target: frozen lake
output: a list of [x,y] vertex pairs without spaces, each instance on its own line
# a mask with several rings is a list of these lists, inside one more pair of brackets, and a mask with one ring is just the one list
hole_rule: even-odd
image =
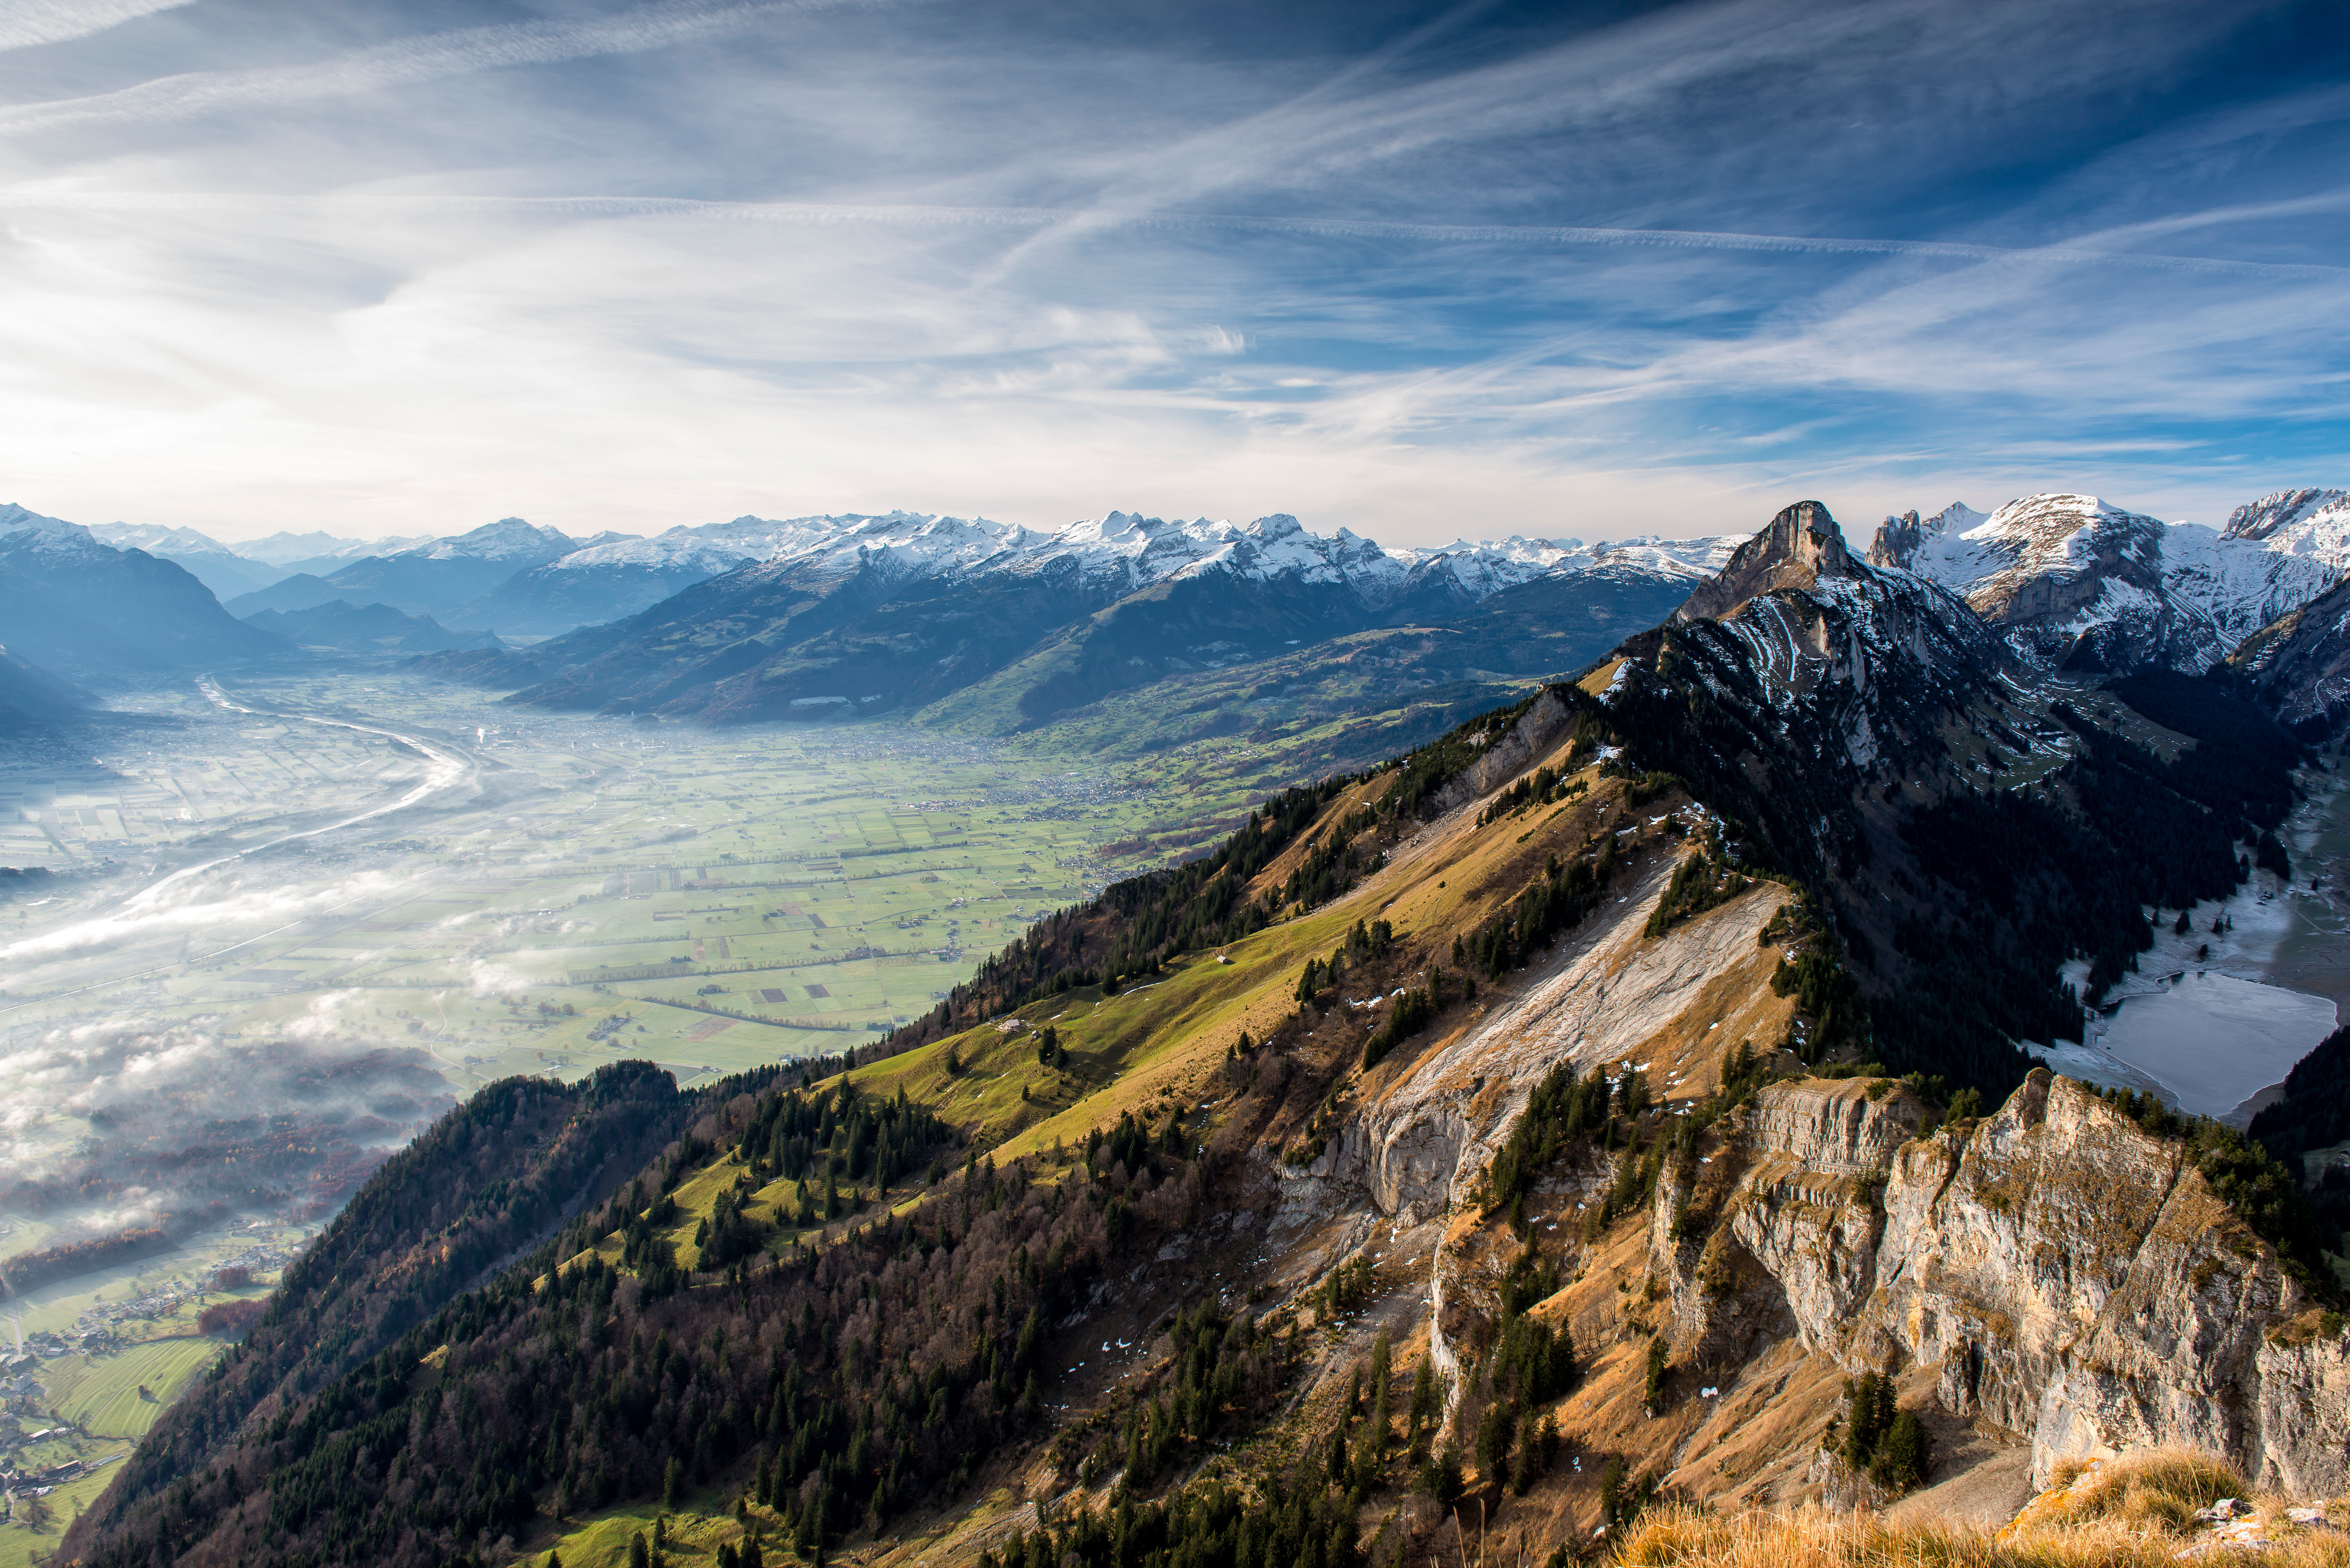
[[2336,1005],[2326,998],[2210,971],[2189,971],[2160,983],[2160,990],[2126,998],[2104,1026],[2096,1045],[2170,1090],[2183,1111],[2222,1117],[2264,1087],[2280,1083],[2297,1062],[2336,1027]]

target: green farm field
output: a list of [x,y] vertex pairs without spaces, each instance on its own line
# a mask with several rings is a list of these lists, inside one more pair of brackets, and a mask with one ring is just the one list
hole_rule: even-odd
[[56,1550],[66,1525],[99,1499],[131,1447],[126,1443],[86,1443],[76,1456],[91,1461],[112,1459],[95,1472],[57,1487],[45,1501],[54,1511],[54,1522],[38,1531],[15,1521],[0,1528],[0,1568],[29,1568],[37,1561],[46,1561]]
[[95,1438],[135,1439],[142,1436],[187,1385],[226,1349],[222,1339],[192,1333],[135,1343],[119,1353],[93,1357],[68,1355],[45,1366],[42,1376],[55,1412]]

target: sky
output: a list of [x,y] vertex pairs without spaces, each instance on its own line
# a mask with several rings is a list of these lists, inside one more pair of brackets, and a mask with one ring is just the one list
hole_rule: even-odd
[[1112,509],[1241,519],[1280,511],[1399,545],[1520,534],[1593,538],[1751,530],[1788,501],[1815,497],[1863,531],[1887,512],[2068,489],[2199,523],[2277,488],[2350,483],[2350,36],[2334,4],[1896,0],[1579,5],[895,0],[0,0],[0,498],[74,520],[194,526],[226,541],[315,527],[356,536],[452,533],[511,514],[576,534],[899,506],[1049,527]]

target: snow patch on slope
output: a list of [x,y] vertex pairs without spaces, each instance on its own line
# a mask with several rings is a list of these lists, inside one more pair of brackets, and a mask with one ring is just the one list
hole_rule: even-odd
[[2042,665],[2062,661],[2086,638],[2133,649],[2137,657],[2199,670],[2217,661],[2258,629],[2316,597],[2350,571],[2350,496],[2339,490],[2282,492],[2238,509],[2222,531],[2190,523],[2168,523],[2080,493],[2046,493],[2012,501],[1987,516],[1957,504],[1930,518],[1887,518],[1871,558],[1905,568],[1952,590],[2003,628],[2015,651]]
[[33,512],[13,502],[0,506],[0,548],[59,559],[91,558],[120,553],[96,538],[88,527]]

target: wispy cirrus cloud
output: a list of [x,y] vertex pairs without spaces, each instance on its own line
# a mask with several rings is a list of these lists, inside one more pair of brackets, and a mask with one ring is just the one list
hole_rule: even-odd
[[1605,22],[1501,10],[1287,6],[1244,27],[1221,11],[841,5],[619,6],[436,32],[380,2],[349,47],[88,91],[26,94],[0,117],[0,398],[44,510],[188,523],[232,535],[319,524],[405,533],[515,511],[576,529],[645,529],[733,514],[911,505],[1048,522],[1148,496],[1163,511],[1302,514],[1400,541],[1527,525],[1568,532],[1735,526],[1790,482],[1864,514],[1974,460],[1989,486],[2087,485],[2173,512],[2276,483],[2324,481],[2344,450],[2342,248],[2350,104],[2293,5],[2255,19],[2223,3],[1799,5],[1775,0],[1646,5]]
[[141,17],[191,4],[193,0],[8,0],[0,5],[0,51],[65,42],[90,36]]
[[[167,76],[113,91],[0,109],[0,134],[28,134],[122,120],[158,123],[195,116],[365,94],[466,74],[623,55],[719,37],[775,17],[845,5],[876,4],[874,0],[660,0],[605,17],[537,20],[427,34],[344,53],[312,63],[239,70],[214,70]],[[99,10],[120,10],[125,17],[167,8],[145,0],[99,0]],[[5,16],[0,16],[0,44],[8,36]],[[36,17],[47,18],[52,7],[34,7]]]

